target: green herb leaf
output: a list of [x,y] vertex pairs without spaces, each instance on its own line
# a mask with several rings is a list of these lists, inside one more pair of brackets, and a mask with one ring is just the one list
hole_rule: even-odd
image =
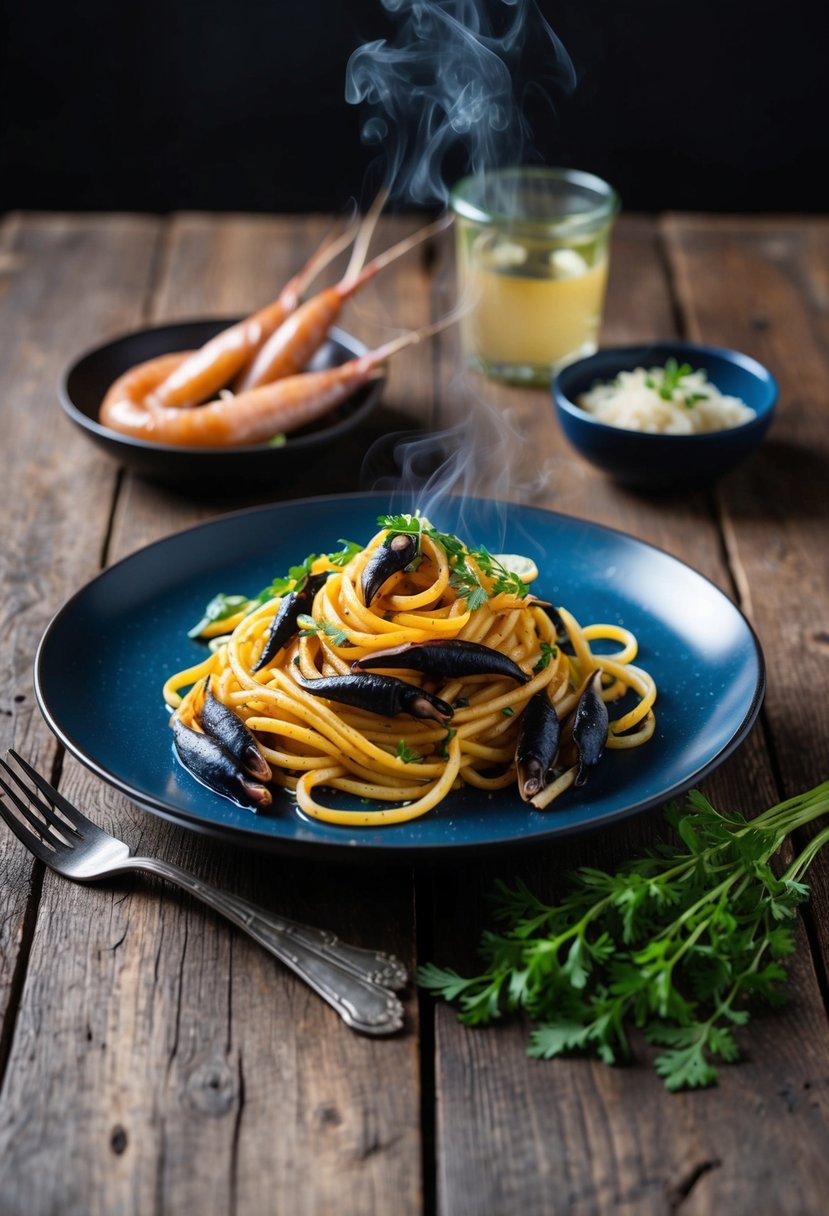
[[654,1066],[658,1074],[663,1078],[666,1088],[671,1091],[685,1089],[709,1087],[717,1081],[717,1071],[708,1061],[704,1052],[705,1040],[701,1037],[693,1041],[686,1047],[682,1047],[672,1050],[657,1057]]
[[[301,585],[310,573],[313,565],[317,560],[317,554],[309,554],[302,563],[290,567],[286,575],[277,577],[253,597],[220,594],[214,597],[207,606],[201,620],[187,634],[191,637],[199,637],[207,626],[218,620],[228,619],[241,611],[248,614],[271,599],[284,596]],[[339,539],[343,549],[326,555],[329,562],[336,567],[344,567],[363,546],[355,542]]]
[[409,747],[404,739],[400,739],[397,747],[396,754],[397,758],[408,764],[423,763],[424,757]]
[[344,567],[351,561],[356,554],[362,551],[363,546],[357,542],[348,541],[341,538],[338,543],[344,546],[342,550],[327,554],[328,561],[333,565],[337,567]]
[[667,820],[677,830],[681,845],[664,844],[626,862],[612,873],[585,866],[574,874],[561,901],[545,905],[522,883],[497,883],[491,900],[500,932],[484,931],[479,942],[484,971],[468,979],[432,966],[419,970],[419,982],[437,995],[459,1002],[461,1020],[478,1026],[520,1009],[533,1021],[528,1054],[545,1059],[573,1052],[592,1054],[609,1064],[629,1055],[629,1031],[635,1027],[652,1043],[667,1049],[655,1059],[655,1069],[670,1091],[714,1085],[719,1064],[734,1064],[740,1056],[735,1030],[748,1022],[753,1000],[778,1005],[786,998],[786,971],[780,960],[794,951],[793,917],[809,893],[803,875],[829,837],[829,826],[819,830],[779,877],[771,863],[790,833],[829,812],[829,782],[765,811],[749,821],[735,811],[719,812],[697,791],[690,792],[685,809],[668,807]]
[[693,372],[690,365],[686,363],[680,365],[675,358],[669,357],[666,361],[662,385],[659,390],[661,397],[666,400],[672,400],[674,391],[678,388],[682,379]]
[[421,531],[421,522],[418,516],[407,514],[396,514],[392,515],[382,514],[377,517],[377,525],[397,534],[419,535]]
[[493,588],[493,594],[511,593],[520,599],[525,598],[529,592],[529,586],[519,575],[509,570],[482,545],[479,549],[472,551],[471,555],[482,570],[489,576],[494,579]]
[[487,591],[480,583],[473,571],[464,564],[453,569],[450,575],[450,584],[460,598],[465,599],[469,610],[474,611],[481,607],[489,598]]
[[220,593],[213,597],[206,607],[203,616],[197,624],[188,631],[188,637],[198,638],[208,626],[218,621],[229,619],[247,607],[250,603],[246,596],[234,595],[227,595]]
[[346,646],[350,645],[347,635],[342,629],[325,620],[316,621],[310,616],[306,614],[301,614],[296,618],[299,626],[298,636],[305,637],[321,634],[329,638],[334,646]]
[[456,728],[447,728],[446,736],[442,742],[439,754],[442,759],[449,759],[449,745],[452,739],[456,736],[457,732]]
[[558,647],[542,640],[540,644],[540,656],[533,668],[533,672],[536,674],[546,669],[550,664],[551,660],[557,657],[558,653]]
[[[527,584],[516,574],[510,571],[484,547],[469,550],[460,538],[452,534],[439,531],[416,515],[399,514],[395,515],[381,515],[376,518],[379,526],[388,529],[390,533],[417,536],[419,549],[420,538],[425,535],[445,551],[450,565],[450,584],[460,599],[464,598],[470,611],[478,610],[492,596],[506,591],[521,599],[527,596],[529,589]],[[473,560],[483,573],[494,581],[491,592],[483,586],[475,570],[469,563],[469,559]]]

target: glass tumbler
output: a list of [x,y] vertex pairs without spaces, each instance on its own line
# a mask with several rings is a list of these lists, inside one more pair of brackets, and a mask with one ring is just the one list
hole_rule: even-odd
[[620,204],[614,188],[590,173],[564,168],[518,167],[488,172],[463,179],[451,192],[450,205],[455,218],[459,288],[464,311],[461,321],[461,341],[468,365],[494,378],[516,384],[548,386],[553,373],[570,361],[596,352],[606,289],[610,235]]

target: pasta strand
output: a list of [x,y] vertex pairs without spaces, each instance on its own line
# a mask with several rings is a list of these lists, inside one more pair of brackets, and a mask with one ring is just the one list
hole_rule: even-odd
[[[329,575],[315,593],[309,619],[300,617],[295,636],[257,671],[274,620],[285,600],[280,596],[221,623],[229,638],[203,661],[174,674],[164,683],[163,696],[171,709],[197,728],[204,682],[209,676],[211,691],[253,731],[263,755],[274,770],[273,783],[295,793],[298,811],[312,819],[349,827],[401,824],[430,812],[459,784],[490,792],[516,783],[516,752],[524,710],[536,693],[548,697],[565,729],[586,681],[598,668],[602,673],[601,697],[609,703],[625,700],[624,711],[610,722],[607,750],[625,750],[645,744],[654,736],[656,685],[649,673],[634,664],[640,646],[634,633],[620,625],[592,623],[582,626],[566,608],[558,608],[570,646],[560,644],[553,621],[542,603],[496,584],[484,553],[464,556],[466,572],[485,592],[470,608],[467,583],[456,582],[457,556],[423,532],[417,562],[392,574],[369,605],[364,600],[361,581],[367,563],[392,533],[383,528],[341,568],[321,557],[309,568]],[[434,677],[411,670],[404,682],[454,707],[446,723],[402,715],[391,717],[315,695],[302,685],[324,676],[347,677],[354,661],[384,650],[413,643],[450,642],[454,640],[486,646],[518,664],[527,679],[522,683],[502,675]],[[573,784],[576,769],[551,770],[546,786],[533,799],[533,807],[544,809]],[[323,790],[337,791],[371,804],[356,810],[329,805],[321,797]],[[213,622],[208,632],[222,637]]]

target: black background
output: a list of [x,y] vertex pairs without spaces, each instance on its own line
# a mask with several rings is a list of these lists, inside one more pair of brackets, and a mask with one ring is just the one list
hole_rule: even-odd
[[[114,0],[76,0],[75,4],[5,0],[0,89],[3,122],[0,149],[0,208],[169,210],[183,208],[277,211],[332,210],[368,193],[366,171],[376,152],[362,145],[359,132],[367,114],[344,101],[345,68],[350,53],[364,41],[393,34],[396,26],[377,0],[151,0],[130,6]],[[670,0],[541,0],[540,7],[567,48],[579,81],[570,97],[557,97],[533,115],[538,154],[545,160],[594,170],[615,183],[628,210],[691,208],[715,211],[824,211],[829,194],[825,185],[829,118],[829,75],[825,10],[816,0],[675,3]]]

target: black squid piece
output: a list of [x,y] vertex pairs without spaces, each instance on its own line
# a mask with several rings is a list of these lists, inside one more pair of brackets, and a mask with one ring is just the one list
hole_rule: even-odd
[[553,624],[556,632],[556,644],[567,654],[572,655],[575,653],[565,623],[558,610],[554,605],[545,601],[537,601],[537,605],[543,609]]
[[187,725],[177,714],[173,714],[170,724],[173,731],[175,751],[184,767],[207,787],[245,807],[256,811],[268,807],[272,800],[271,793],[263,783],[272,779],[271,769],[258,747],[255,737],[238,715],[222,703],[209,689],[209,676],[205,683],[202,708],[195,716],[202,729],[197,730]]
[[314,695],[391,718],[403,712],[417,718],[434,720],[443,724],[454,715],[451,705],[430,693],[395,677],[369,673],[317,678],[313,680],[306,680],[298,675],[294,677],[302,688]]
[[520,796],[525,801],[529,801],[543,790],[547,783],[548,774],[553,767],[559,748],[561,730],[559,718],[545,690],[541,689],[530,698],[521,718],[521,729],[516,749],[517,780]]
[[447,639],[433,642],[414,642],[375,652],[352,663],[352,671],[401,668],[447,679],[481,675],[503,676],[525,684],[532,678],[507,656],[496,650],[480,643],[454,639]]
[[607,708],[601,696],[601,670],[597,669],[585,681],[573,712],[563,726],[544,689],[532,696],[524,711],[516,753],[518,787],[522,800],[531,802],[546,787],[551,772],[558,762],[563,767],[577,767],[574,786],[581,787],[586,783],[589,773],[601,760],[608,734],[609,720]]
[[607,707],[601,696],[601,672],[598,668],[588,679],[577,703],[572,722],[571,731],[578,758],[578,769],[575,781],[577,787],[583,786],[586,782],[590,769],[595,767],[600,761],[608,735],[609,719]]
[[392,575],[405,569],[414,559],[417,553],[415,538],[407,534],[396,534],[377,548],[367,562],[362,574],[361,587],[365,605],[369,606],[384,584]]
[[252,670],[256,672],[268,665],[285,645],[294,637],[298,630],[298,618],[311,612],[315,595],[325,582],[331,572],[326,571],[317,575],[308,574],[300,585],[284,597],[270,627],[263,650]]

